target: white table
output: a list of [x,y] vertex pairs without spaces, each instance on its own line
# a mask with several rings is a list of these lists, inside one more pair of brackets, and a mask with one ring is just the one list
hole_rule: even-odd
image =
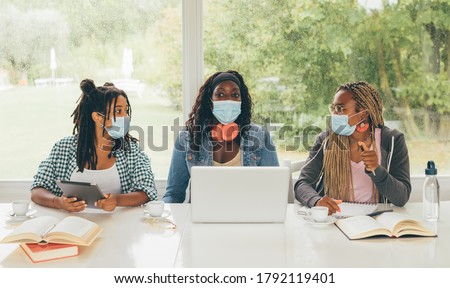
[[[118,208],[113,214],[78,214],[97,223],[105,229],[91,247],[80,247],[80,255],[77,257],[33,264],[16,244],[0,244],[0,267],[141,267],[305,267],[450,267],[450,202],[441,202],[441,220],[434,225],[440,237],[434,238],[401,238],[397,239],[381,238],[350,241],[335,225],[320,227],[313,226],[303,220],[301,215],[296,214],[298,207],[291,203],[288,207],[286,223],[280,224],[194,224],[190,222],[189,204],[172,204],[165,207],[173,213],[169,218],[178,225],[176,230],[164,229],[165,226],[146,224],[142,207],[130,208]],[[11,205],[3,202],[0,206],[0,238],[6,235],[16,226],[6,221],[5,213],[11,209]],[[397,211],[421,218],[421,203],[413,203],[404,208],[394,208]],[[72,214],[66,212],[34,205],[38,211],[37,215],[53,215],[62,218]]]
[[[166,205],[166,210],[170,210],[171,214],[168,218],[178,225],[176,229],[169,229],[172,225],[145,222],[144,207],[118,207],[114,213],[101,214],[71,213],[55,209],[43,207],[33,204],[34,208],[38,211],[36,215],[48,215],[55,216],[61,219],[70,215],[79,216],[95,222],[101,226],[104,230],[92,245],[88,247],[79,246],[79,256],[70,258],[33,264],[16,244],[0,244],[0,267],[38,267],[42,268],[57,267],[116,267],[173,267],[181,237],[187,218],[188,206],[182,205]],[[0,203],[0,240],[14,228],[19,224],[12,222],[5,215],[11,208],[11,204]]]
[[[297,214],[298,207],[293,204],[288,206],[287,221],[283,224],[187,224],[179,250],[176,262],[176,267],[387,267],[450,267],[450,202],[441,202],[441,220],[430,227],[437,230],[439,237],[409,238],[376,238],[350,241],[335,225],[321,226],[313,226],[302,219],[304,217]],[[395,211],[412,215],[420,219],[422,211],[420,203],[415,203],[403,208],[394,207]]]

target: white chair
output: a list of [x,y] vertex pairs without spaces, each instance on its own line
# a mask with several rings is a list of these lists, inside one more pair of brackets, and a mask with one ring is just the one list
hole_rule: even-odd
[[281,166],[288,167],[290,170],[289,188],[288,199],[288,203],[293,203],[296,201],[293,188],[293,182],[292,173],[299,172],[302,168],[306,162],[306,160],[299,161],[293,162],[289,159],[284,159],[283,161],[283,165]]

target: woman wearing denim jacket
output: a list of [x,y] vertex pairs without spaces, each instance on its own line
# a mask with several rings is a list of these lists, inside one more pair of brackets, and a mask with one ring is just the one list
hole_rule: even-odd
[[166,203],[181,203],[185,201],[186,193],[190,178],[190,171],[192,166],[279,166],[276,150],[273,144],[268,131],[257,125],[251,123],[252,101],[242,76],[237,71],[228,71],[224,72],[218,72],[209,77],[200,89],[194,106],[186,123],[186,130],[181,132],[175,144],[170,167],[166,192],[163,199]]

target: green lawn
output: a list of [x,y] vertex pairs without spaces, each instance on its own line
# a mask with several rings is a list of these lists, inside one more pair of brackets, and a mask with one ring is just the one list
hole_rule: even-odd
[[[76,84],[71,86],[49,87],[18,87],[4,91],[0,91],[0,98],[2,110],[0,114],[0,120],[2,131],[0,148],[3,153],[0,168],[0,179],[8,179],[31,178],[36,172],[39,162],[47,156],[54,143],[63,137],[71,135],[73,126],[71,115],[81,91]],[[141,141],[152,162],[152,168],[157,178],[167,178],[174,138],[171,128],[175,119],[179,118],[182,124],[181,111],[175,111],[164,99],[152,94],[148,87],[145,94],[141,99],[131,92],[129,96],[133,111],[132,125],[141,127],[144,132]],[[431,140],[426,141],[409,141],[408,145],[411,162],[411,173],[417,175],[423,175],[427,160],[433,159],[436,163],[439,174],[450,174],[450,149],[447,143]],[[280,162],[284,159],[300,160],[306,158],[307,152],[285,152],[281,147],[278,151]],[[153,134],[148,133],[148,127],[153,127]],[[150,149],[149,142],[159,149]],[[167,129],[167,136],[163,136],[163,129]],[[136,136],[136,132],[131,132]]]
[[[71,115],[76,105],[77,100],[81,92],[77,85],[70,86],[50,87],[19,87],[4,91],[0,91],[0,99],[3,111],[0,115],[0,122],[2,126],[1,146],[0,147],[3,152],[0,168],[0,179],[21,178],[30,178],[36,173],[39,163],[47,156],[55,142],[64,137],[72,134],[73,125]],[[177,117],[181,118],[181,112],[173,110],[165,100],[146,92],[142,99],[132,93],[128,93],[133,110],[132,125],[141,127],[145,132],[142,143],[152,162],[152,168],[157,178],[166,178],[173,145],[173,133],[170,128]],[[162,146],[162,134],[163,126],[169,127],[169,135],[164,142],[167,149],[158,149],[163,151],[151,151],[148,146],[149,139],[153,141],[156,146]],[[147,130],[150,126],[155,128],[150,138]],[[137,137],[137,133],[131,132]]]

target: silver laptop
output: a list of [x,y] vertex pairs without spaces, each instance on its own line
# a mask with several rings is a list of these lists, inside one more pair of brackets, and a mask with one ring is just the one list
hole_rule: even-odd
[[223,222],[232,223],[241,222],[246,223],[263,222],[267,223],[274,222],[284,222],[286,217],[289,181],[289,168],[285,167],[212,167],[196,166],[191,168],[191,212],[192,222]]

